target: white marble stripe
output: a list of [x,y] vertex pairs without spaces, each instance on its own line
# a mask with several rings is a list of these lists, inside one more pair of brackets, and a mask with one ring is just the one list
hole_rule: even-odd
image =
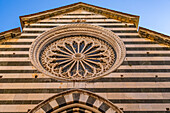
[[[122,65],[117,69],[170,69],[170,65],[129,65],[131,66],[127,65]],[[32,66],[0,66],[0,70],[35,70],[37,69]]]
[[22,33],[21,36],[38,36],[42,34],[43,33]]
[[57,89],[58,87],[58,89],[65,88],[170,88],[170,82],[97,82],[93,83],[79,82],[78,83],[70,82],[66,83],[68,82],[55,83],[51,82],[53,83],[0,83],[0,89],[40,89],[53,88]]
[[53,28],[23,28],[23,31],[46,31],[51,29]]
[[[116,104],[118,103],[114,104],[120,108],[123,108],[124,111],[166,111],[166,108],[170,108],[169,107],[170,104],[168,103],[155,103],[151,104],[153,103],[145,104],[146,103],[139,104],[133,103],[127,104],[121,103],[123,104]],[[31,109],[35,107],[37,105],[33,104],[32,105],[30,104],[23,104],[25,105],[17,104],[13,105],[9,104],[7,105],[0,105],[0,112],[27,112],[29,108],[30,109]]]
[[[69,19],[69,17],[66,21],[66,19],[59,18],[61,19],[46,19],[38,21],[40,22],[60,22],[58,23],[63,22],[73,22],[73,23],[77,20],[79,19]],[[120,22],[118,20],[110,19],[87,19],[89,18],[85,19],[85,22],[104,22],[102,23],[107,22]],[[82,20],[82,19],[81,18],[81,20]],[[84,20],[84,19],[83,18],[83,20]]]
[[78,10],[66,13],[67,14],[94,14],[96,13],[86,11],[84,10],[78,9]]
[[145,38],[121,38],[122,41],[127,42],[148,42],[149,41],[150,43],[150,40]]
[[[125,46],[130,48],[143,47],[143,48],[148,47],[155,47],[159,48],[160,47],[164,47],[162,45],[156,44],[128,44],[126,45],[125,43]],[[0,48],[29,48],[32,46],[30,45],[0,45]]]
[[130,65],[132,66],[126,65],[122,65],[117,69],[170,69],[170,65]]
[[[109,25],[107,26],[114,25],[117,26],[115,25],[120,25],[124,26],[125,24],[130,25],[134,25],[131,23],[93,23],[89,25],[102,25],[106,26]],[[33,23],[35,24],[30,24],[30,26],[56,26],[67,25],[69,24],[54,24],[52,23],[48,24],[44,23],[38,24],[40,23]]]
[[18,62],[23,61],[21,62],[26,61],[30,61],[29,57],[23,57],[11,58],[13,57],[10,58],[6,57],[8,58],[4,57],[0,57],[0,62],[6,62],[4,61],[13,62]]
[[[23,31],[46,31],[51,29],[53,28],[23,28]],[[105,29],[119,31],[119,30],[122,31],[126,31],[127,29],[127,31],[131,30],[132,31],[136,30],[136,28],[105,28]]]
[[126,56],[125,61],[170,61],[170,57],[127,57]]
[[33,104],[35,105],[31,104],[23,104],[25,105],[17,104],[13,105],[11,104],[5,105],[7,104],[3,105],[4,104],[0,105],[0,112],[3,112],[1,113],[6,112],[10,112],[8,113],[17,112],[28,112],[28,109],[31,109],[35,107],[37,105]]
[[0,51],[0,54],[25,54],[23,55],[28,54],[29,54],[29,51]]
[[[170,54],[170,51],[165,51],[159,50],[155,51],[148,51],[144,50],[146,51],[126,51],[127,54],[147,54],[149,52],[150,56],[152,54]],[[0,54],[14,54],[12,53],[19,54],[29,54],[29,51],[0,51]]]
[[[117,35],[122,36],[126,36],[124,35],[129,36],[138,36],[138,33],[114,33]],[[21,36],[38,36],[42,34],[43,33],[22,33]]]
[[[19,39],[15,40],[17,39],[11,39],[4,41],[7,42],[32,42],[36,39],[28,39],[30,38],[26,39],[21,38]],[[21,35],[22,37],[22,34]]]
[[118,104],[116,103],[114,104],[120,108],[123,108],[123,111],[166,111],[166,108],[169,108],[170,104],[168,103],[147,103],[149,104],[145,103],[140,104],[134,103],[126,104],[122,103],[124,104]]
[[170,51],[157,50],[157,51],[144,50],[142,51],[126,51],[128,55],[129,54],[148,54],[146,53],[153,54],[170,54]]
[[[149,39],[139,38],[121,38],[122,41],[127,42],[137,42],[135,41],[140,42],[146,42],[151,41]],[[8,42],[32,42],[36,39],[23,39],[22,38],[15,40],[16,39],[12,39],[5,41]],[[22,33],[21,36],[37,36],[41,34],[39,33],[33,34],[29,33]],[[163,44],[162,46],[164,46]]]
[[[125,61],[170,61],[170,57],[127,57],[126,56]],[[19,57],[15,58],[14,56],[14,58],[10,57],[12,58],[6,57],[0,57],[0,62],[5,61],[9,61],[10,62],[14,61],[18,62],[23,61],[30,61],[29,58],[30,57]]]
[[0,70],[36,70],[36,68],[32,66],[0,66]]
[[32,46],[30,45],[0,45],[0,48],[30,48]]
[[[157,47],[158,48],[158,47],[164,47],[164,46],[161,45],[159,44],[127,44],[127,45],[125,44],[125,46],[130,48],[136,48],[136,47]],[[166,47],[166,46],[165,47]]]
[[[106,93],[102,92],[104,93],[94,93],[105,98],[106,99],[170,99],[170,93],[113,93],[115,92],[111,93]],[[34,93],[31,93],[27,94],[0,94],[0,99],[1,101],[14,100],[45,100],[53,96],[59,94],[57,93],[38,93],[40,94]],[[66,101],[67,103],[67,98]],[[70,99],[72,99],[71,97]]]
[[117,30],[118,32],[118,30],[122,31],[131,30],[136,30],[137,32],[137,29],[135,28],[106,28],[104,29],[113,30]]
[[96,15],[98,14],[94,15],[78,15],[74,16],[66,15],[62,15],[51,17],[52,18],[106,18],[106,17],[102,15]]

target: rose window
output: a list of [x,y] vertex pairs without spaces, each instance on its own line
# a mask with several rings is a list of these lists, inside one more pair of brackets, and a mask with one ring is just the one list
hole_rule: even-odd
[[69,37],[58,40],[50,44],[42,53],[41,61],[44,68],[52,73],[57,76],[64,77],[64,78],[78,80],[84,78],[89,78],[97,76],[103,73],[109,69],[114,64],[115,60],[115,56],[116,56],[113,48],[105,42],[105,41],[90,37],[84,36],[76,36],[72,37]]
[[69,24],[71,25],[66,25],[53,28],[45,32],[38,36],[32,44],[29,51],[29,55],[31,62],[36,69],[43,74],[49,76],[58,80],[75,81],[84,81],[96,79],[114,72],[121,64],[124,59],[126,54],[126,50],[124,44],[119,37],[112,32],[108,30],[101,27],[87,24]]

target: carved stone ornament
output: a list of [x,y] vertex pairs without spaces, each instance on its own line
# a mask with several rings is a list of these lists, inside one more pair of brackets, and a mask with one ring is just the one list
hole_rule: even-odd
[[89,91],[84,90],[80,89],[70,89],[72,90],[65,91],[57,94],[41,102],[37,105],[31,110],[27,113],[123,113],[123,111],[118,108],[118,107],[108,100],[104,98]]
[[125,57],[126,53],[125,47],[123,43],[119,37],[112,32],[101,27],[87,24],[69,24],[71,25],[60,26],[47,31],[41,35],[36,38],[32,45],[30,49],[30,58],[33,65],[41,72],[46,75],[48,75],[59,80],[76,81],[83,81],[90,80],[101,77],[110,73],[117,69],[123,61]]

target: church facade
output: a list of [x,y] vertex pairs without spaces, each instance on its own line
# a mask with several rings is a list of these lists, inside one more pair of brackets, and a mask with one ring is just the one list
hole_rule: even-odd
[[84,3],[77,3],[46,11],[28,15],[20,16],[22,31],[18,28],[13,29],[0,33],[0,113],[86,113],[170,113],[170,36],[165,35],[139,26],[139,16],[124,13]]

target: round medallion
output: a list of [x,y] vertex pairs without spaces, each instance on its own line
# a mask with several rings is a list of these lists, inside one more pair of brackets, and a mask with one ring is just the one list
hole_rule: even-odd
[[44,68],[56,76],[59,76],[64,78],[76,80],[80,80],[85,78],[96,77],[110,69],[113,64],[114,64],[116,55],[113,48],[105,42],[101,40],[94,38],[86,36],[70,36],[72,37],[67,37],[56,41],[52,43],[42,52],[41,61]]
[[125,47],[123,43],[119,37],[112,32],[101,27],[92,25],[84,24],[75,24],[69,25],[61,26],[54,28],[44,33],[38,37],[36,39],[33,43],[30,49],[30,58],[33,65],[41,72],[46,75],[48,75],[59,80],[76,81],[81,81],[92,80],[101,77],[110,73],[117,69],[123,61],[125,57],[126,53]]

